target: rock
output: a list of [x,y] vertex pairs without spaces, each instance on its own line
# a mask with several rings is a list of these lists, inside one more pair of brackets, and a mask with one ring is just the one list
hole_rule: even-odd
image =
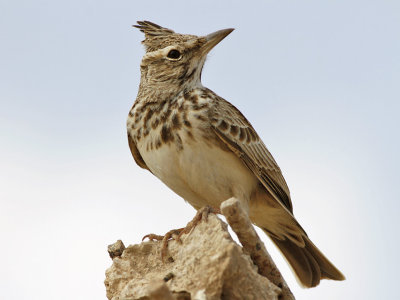
[[117,242],[108,246],[108,250],[109,256],[113,259],[116,257],[120,257],[125,249],[125,246],[121,240],[117,240]]
[[212,213],[207,222],[202,221],[188,234],[181,236],[182,244],[175,241],[169,241],[168,252],[165,262],[161,262],[161,243],[151,241],[127,247],[120,256],[114,256],[112,265],[106,272],[105,284],[108,299],[112,300],[155,299],[205,299],[209,300],[216,299],[277,299],[282,290],[272,283],[265,277],[259,274],[256,266],[248,255],[244,253],[243,248],[233,241],[227,230],[227,225]]

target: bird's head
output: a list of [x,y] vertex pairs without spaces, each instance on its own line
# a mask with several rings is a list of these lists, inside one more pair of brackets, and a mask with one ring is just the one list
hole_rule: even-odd
[[215,32],[205,36],[197,36],[193,35],[179,34],[148,21],[138,21],[134,27],[139,28],[145,35],[145,40],[142,41],[146,49],[146,53],[143,57],[141,64],[141,83],[154,87],[173,89],[177,92],[200,84],[201,73],[207,55],[209,51],[230,33],[234,30],[232,29],[226,29]]

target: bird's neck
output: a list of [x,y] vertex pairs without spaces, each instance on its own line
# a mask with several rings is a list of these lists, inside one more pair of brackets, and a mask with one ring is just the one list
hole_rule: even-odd
[[157,102],[170,101],[178,97],[179,95],[187,93],[195,89],[200,88],[204,88],[199,78],[193,78],[193,80],[187,81],[181,82],[183,81],[169,82],[170,81],[164,82],[156,81],[148,78],[142,75],[137,97],[137,101],[144,102],[144,103],[151,102]]

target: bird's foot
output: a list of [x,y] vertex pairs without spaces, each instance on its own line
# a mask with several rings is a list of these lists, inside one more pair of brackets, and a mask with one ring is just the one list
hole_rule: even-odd
[[162,261],[164,261],[164,257],[166,256],[167,252],[168,242],[171,240],[175,240],[181,243],[180,236],[181,232],[186,228],[181,228],[179,229],[174,229],[167,232],[164,236],[153,234],[149,234],[145,235],[142,239],[142,241],[147,238],[152,241],[162,241],[161,256]]
[[207,222],[208,218],[208,215],[212,213],[217,214],[221,214],[220,209],[216,209],[212,207],[208,206],[206,206],[198,210],[195,216],[186,226],[179,234],[177,238],[177,241],[181,243],[181,239],[180,238],[183,234],[190,233],[190,231],[198,225],[201,220],[203,220]]
[[183,228],[170,230],[164,236],[153,234],[148,234],[142,238],[142,241],[147,238],[152,241],[161,241],[162,243],[161,254],[161,258],[163,262],[167,253],[168,243],[171,240],[175,240],[180,243],[182,243],[181,238],[182,234],[187,234],[191,232],[191,230],[197,226],[201,220],[205,220],[207,223],[208,215],[212,213],[217,214],[221,214],[220,209],[216,209],[209,206],[206,206],[198,210],[194,218]]

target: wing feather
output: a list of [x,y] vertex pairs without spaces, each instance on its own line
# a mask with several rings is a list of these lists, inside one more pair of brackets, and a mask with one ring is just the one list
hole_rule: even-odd
[[129,147],[131,151],[133,157],[135,161],[140,167],[148,170],[151,172],[149,168],[147,166],[139,152],[134,141],[128,132],[128,141]]
[[237,108],[225,100],[214,94],[216,98],[215,105],[211,111],[212,127],[217,136],[231,149],[258,178],[262,184],[271,195],[287,209],[292,213],[292,206],[289,189],[279,167],[273,157],[252,126]]

